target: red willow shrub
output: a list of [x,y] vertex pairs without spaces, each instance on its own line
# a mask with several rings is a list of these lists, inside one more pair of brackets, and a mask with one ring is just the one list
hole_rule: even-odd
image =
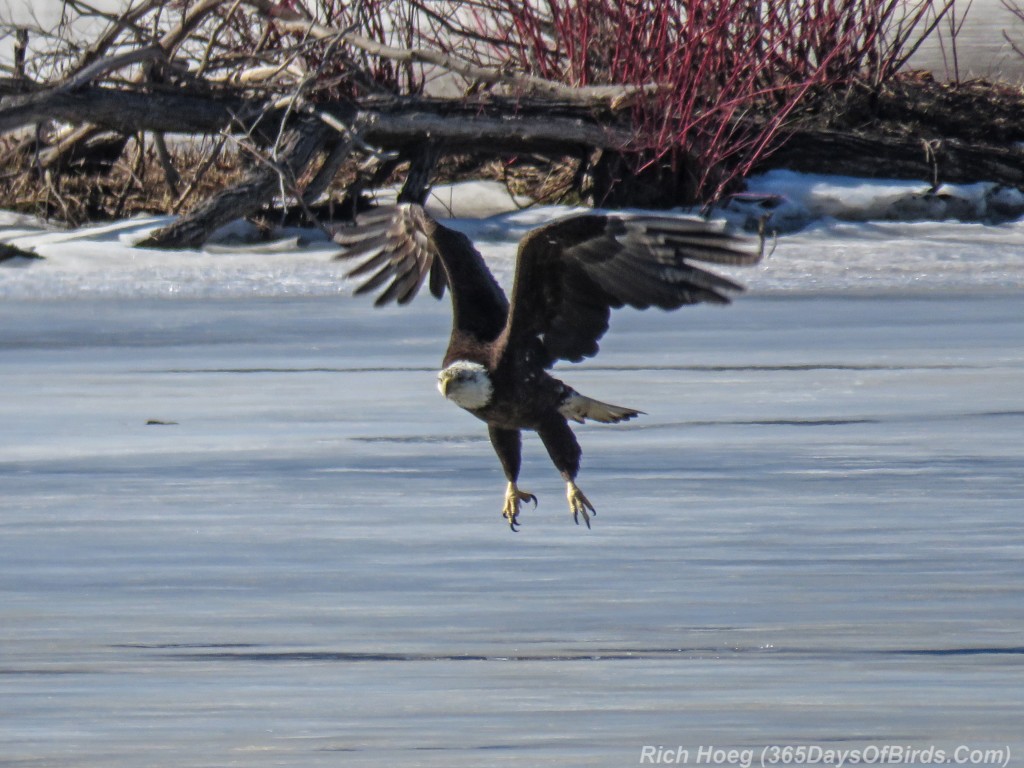
[[637,100],[633,107],[635,138],[626,151],[636,173],[659,163],[687,175],[694,201],[713,202],[779,143],[787,120],[809,93],[862,81],[876,88],[891,78],[952,7],[955,0],[738,0],[488,0],[470,3],[475,34],[495,41],[495,58],[513,62],[527,72],[572,85],[627,84],[658,86],[650,98]]
[[[633,140],[621,153],[635,174],[658,166],[684,176],[689,202],[713,202],[781,142],[787,121],[810,94],[860,83],[877,89],[892,77],[954,6],[955,0],[555,0],[365,0],[353,4],[339,0],[289,1],[330,26],[355,30],[386,45],[408,49],[430,48],[471,64],[505,68],[573,86],[608,85],[652,86],[648,96],[632,103]],[[375,84],[408,93],[421,89],[431,76],[429,67],[403,66],[359,52],[363,71],[374,73]]]

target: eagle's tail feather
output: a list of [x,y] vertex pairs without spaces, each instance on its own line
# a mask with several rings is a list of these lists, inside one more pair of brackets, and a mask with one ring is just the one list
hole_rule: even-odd
[[579,423],[584,423],[586,419],[604,423],[616,423],[629,420],[643,413],[642,411],[601,402],[572,391],[559,408],[559,412],[566,418]]

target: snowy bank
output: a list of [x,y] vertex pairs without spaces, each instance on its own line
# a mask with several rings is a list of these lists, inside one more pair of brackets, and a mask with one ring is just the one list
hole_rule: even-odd
[[[930,195],[923,183],[863,180],[774,172],[751,180],[749,193],[733,200],[717,215],[743,227],[770,213],[770,226],[780,231],[770,258],[756,270],[738,270],[735,275],[754,292],[897,292],[1003,290],[1024,289],[1024,220],[1006,220],[1007,213],[1023,202],[1020,193],[983,184],[943,188]],[[352,288],[344,276],[347,267],[330,259],[336,248],[315,228],[285,231],[277,243],[247,244],[245,227],[229,227],[204,250],[158,251],[133,246],[169,219],[151,216],[64,232],[19,215],[2,214],[0,239],[46,258],[37,261],[11,260],[0,266],[0,298],[33,299],[68,297],[230,297],[327,296],[347,293]],[[477,182],[436,189],[430,207],[437,217],[453,211],[449,224],[469,234],[502,280],[508,281],[518,239],[528,228],[578,209],[550,206],[519,209],[525,201],[512,201],[500,184]]]

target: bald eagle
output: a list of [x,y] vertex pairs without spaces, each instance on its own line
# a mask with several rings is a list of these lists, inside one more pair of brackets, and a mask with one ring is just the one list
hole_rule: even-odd
[[490,439],[508,481],[501,513],[513,531],[518,530],[521,505],[537,498],[518,486],[521,458],[521,430],[535,430],[565,482],[570,513],[578,525],[581,516],[589,529],[594,506],[575,483],[582,451],[568,422],[618,423],[637,417],[642,411],[592,400],[547,373],[558,360],[577,362],[598,352],[598,341],[608,329],[610,310],[627,305],[640,309],[656,306],[668,310],[699,302],[728,304],[728,292],[743,290],[739,284],[693,265],[694,261],[733,265],[753,265],[763,256],[763,240],[757,245],[702,220],[641,215],[572,215],[529,231],[520,241],[510,301],[466,235],[438,223],[417,204],[404,204],[373,212],[334,237],[344,249],[336,259],[366,258],[347,273],[354,278],[369,276],[356,290],[357,295],[382,289],[375,305],[410,302],[427,279],[432,294],[439,299],[450,289],[453,314],[451,337],[437,381],[442,395],[486,423]]

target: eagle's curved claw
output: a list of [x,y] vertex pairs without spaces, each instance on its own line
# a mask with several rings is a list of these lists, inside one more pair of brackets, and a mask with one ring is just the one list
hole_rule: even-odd
[[525,501],[532,502],[536,509],[537,503],[537,497],[528,492],[520,490],[514,482],[509,482],[506,491],[502,513],[503,517],[507,520],[513,532],[518,532],[518,517],[521,503]]
[[579,525],[579,517],[581,514],[587,527],[590,530],[590,514],[596,515],[596,511],[590,501],[576,485],[573,481],[568,481],[566,494],[571,512],[575,523]]

